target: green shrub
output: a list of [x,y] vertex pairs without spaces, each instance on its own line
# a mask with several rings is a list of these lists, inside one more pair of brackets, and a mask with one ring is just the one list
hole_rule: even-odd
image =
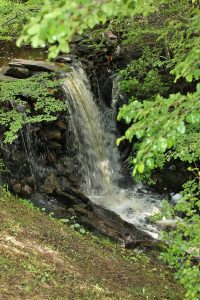
[[0,98],[0,123],[3,127],[5,132],[5,137],[4,142],[12,143],[14,139],[16,139],[18,135],[19,130],[23,127],[24,124],[31,123],[36,123],[44,121],[51,121],[56,119],[56,112],[62,111],[66,109],[66,106],[64,102],[54,97],[55,90],[59,88],[60,84],[59,80],[53,80],[52,75],[45,73],[41,73],[43,74],[33,76],[29,78],[12,81],[6,81],[0,82],[0,87],[1,91]]
[[[24,2],[23,2],[16,0],[1,0],[0,3],[0,40],[16,40],[16,39],[20,34],[24,26],[31,18],[37,16],[41,8],[44,4],[46,0],[31,0]],[[55,2],[54,0],[50,0],[51,3]]]
[[185,299],[192,300],[199,300],[200,294],[200,223],[200,171],[198,170],[194,170],[196,177],[196,179],[189,181],[183,186],[182,198],[180,199],[179,203],[175,205],[174,209],[171,208],[167,210],[165,208],[164,213],[165,217],[170,219],[177,215],[177,213],[182,214],[183,216],[182,220],[177,222],[177,227],[174,231],[164,233],[162,238],[168,245],[166,251],[160,255],[169,265],[176,269],[176,279],[180,280],[187,292],[186,293]]
[[121,78],[120,85],[120,90],[125,93],[131,96],[130,101],[137,100],[141,101],[146,99],[151,100],[155,99],[155,96],[159,93],[164,96],[168,90],[168,83],[162,81],[162,77],[160,73],[160,68],[163,63],[160,59],[162,49],[157,46],[155,48],[151,48],[143,45],[141,57],[132,61],[125,69],[118,71]]

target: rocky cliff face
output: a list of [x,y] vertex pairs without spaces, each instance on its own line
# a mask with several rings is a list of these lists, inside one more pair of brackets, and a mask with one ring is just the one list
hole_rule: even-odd
[[[70,117],[68,113],[59,113],[56,121],[46,123],[44,122],[36,124],[38,125],[27,124],[20,130],[18,139],[11,145],[3,144],[3,132],[1,132],[1,158],[3,158],[5,165],[5,169],[1,176],[2,183],[7,184],[12,191],[25,197],[31,197],[36,191],[47,194],[59,194],[62,198],[65,188],[73,188],[78,189],[79,185],[77,175],[75,174],[76,154],[77,149],[73,142],[73,135],[70,123]],[[21,80],[21,78],[28,77],[40,72],[54,72],[58,67],[56,64],[37,61],[19,60],[15,60],[10,62],[7,67],[2,68],[1,73],[1,80]],[[30,104],[31,100],[27,94],[26,99]],[[62,98],[62,94],[59,90],[60,98]]]
[[[47,194],[58,194],[62,197],[65,187],[73,188],[79,191],[80,183],[80,179],[78,175],[79,163],[76,158],[78,149],[74,137],[71,121],[71,115],[67,112],[57,114],[57,120],[53,122],[43,122],[36,125],[26,125],[20,130],[18,139],[11,146],[3,144],[3,131],[1,139],[1,156],[5,162],[7,171],[2,174],[2,182],[8,184],[10,189],[21,196],[30,197],[35,191]],[[38,61],[19,59],[15,59],[1,69],[0,74],[0,80],[19,80],[44,72],[56,72],[60,67],[72,64],[78,60],[76,55],[80,55],[79,61],[81,61],[88,74],[94,95],[100,110],[105,111],[107,107],[111,107],[112,96],[115,64],[108,61],[104,52],[98,58],[93,51],[90,55],[82,50],[83,46],[77,46],[75,54],[63,57],[58,57],[55,63],[47,63],[42,61]],[[29,106],[31,100],[29,95],[23,95]],[[64,96],[60,88],[57,97],[62,100]],[[61,70],[58,77],[64,77],[66,73]]]

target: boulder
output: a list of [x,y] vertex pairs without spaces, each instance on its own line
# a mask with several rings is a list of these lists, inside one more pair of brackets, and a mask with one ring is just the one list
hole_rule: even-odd
[[28,69],[21,67],[16,67],[13,66],[9,67],[3,67],[1,70],[1,74],[12,77],[19,79],[28,78],[30,75],[30,73]]
[[178,204],[183,196],[181,194],[177,193],[171,193],[170,195],[171,197],[170,202],[174,205]]
[[130,248],[140,247],[151,248],[156,248],[158,241],[154,239],[148,234],[140,230],[133,225],[125,221],[118,215],[116,213],[95,204],[87,197],[81,193],[78,189],[73,188],[66,182],[65,178],[59,177],[52,173],[46,179],[39,193],[31,199],[35,205],[45,208],[46,212],[55,212],[54,203],[56,207],[60,205],[66,208],[70,208],[70,210],[65,212],[67,217],[84,226],[89,230],[97,234],[100,234],[108,237],[115,241],[123,243],[125,247]]

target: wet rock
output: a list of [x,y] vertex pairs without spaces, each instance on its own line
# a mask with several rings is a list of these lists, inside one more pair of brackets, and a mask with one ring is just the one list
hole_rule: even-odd
[[177,193],[176,194],[172,193],[170,195],[171,197],[170,202],[174,205],[176,205],[180,200],[183,196],[181,194]]
[[53,213],[53,216],[57,218],[61,218],[67,215],[66,212],[66,207],[59,202],[54,198],[40,193],[35,193],[31,198],[31,202],[38,207],[41,208],[45,209],[45,212],[49,213]]
[[47,146],[48,146],[49,149],[56,150],[62,150],[62,145],[55,141],[49,141]]
[[78,45],[77,48],[78,52],[81,54],[88,54],[92,51],[90,49],[87,45],[83,45],[82,43],[82,45]]
[[107,236],[113,240],[123,242],[126,247],[131,248],[142,246],[149,247],[153,245],[156,245],[157,241],[153,239],[150,235],[138,229],[133,225],[123,220],[115,213],[97,205],[90,201],[87,205],[83,207],[75,207],[74,210],[77,222],[83,225],[90,230],[101,234]]
[[89,202],[89,199],[78,190],[76,190],[70,187],[68,188],[66,187],[64,191],[60,190],[56,191],[54,194],[56,198],[68,207],[72,208],[75,204],[76,207],[81,207]]
[[27,78],[30,76],[30,73],[28,69],[21,67],[5,67],[4,72],[3,70],[3,75],[4,75],[20,79]]
[[60,172],[58,173],[61,175],[69,174],[74,172],[75,164],[72,158],[66,156],[66,157],[61,158],[57,163],[56,165],[57,169],[59,169]]
[[19,183],[14,183],[12,186],[13,190],[16,194],[20,194],[22,190],[21,184]]
[[59,68],[54,63],[50,63],[42,61],[31,60],[17,59],[13,59],[9,64],[10,67],[19,67],[28,69],[30,71],[38,71],[53,72],[57,70]]
[[33,192],[31,187],[30,186],[26,184],[23,188],[23,192],[28,196],[31,196],[32,192]]
[[59,191],[61,190],[60,185],[57,179],[55,174],[52,173],[48,176],[47,176],[45,180],[43,185],[41,186],[40,191],[46,194],[51,194],[55,192],[55,191]]
[[59,127],[59,129],[64,130],[68,129],[67,128],[66,123],[64,121],[60,120],[59,120],[54,124],[57,124],[55,125]]
[[66,56],[58,56],[55,60],[56,62],[65,63],[71,63],[74,57],[72,56],[68,56],[70,55]]
[[48,139],[51,140],[55,140],[60,141],[62,139],[62,135],[60,130],[58,129],[54,129],[46,128],[42,130],[41,130],[40,134],[44,136]]
[[46,178],[43,185],[41,185],[40,190],[40,192],[45,194],[52,195],[68,206],[76,205],[80,205],[83,203],[88,203],[89,199],[81,193],[80,193],[79,189],[72,188],[71,178],[70,176],[70,180],[68,179],[64,176],[60,176],[60,173],[58,177],[53,173],[46,177]]
[[29,197],[31,196],[33,191],[31,187],[25,182],[24,181],[18,182],[14,180],[11,180],[10,183],[10,185],[14,193],[19,195],[23,197]]

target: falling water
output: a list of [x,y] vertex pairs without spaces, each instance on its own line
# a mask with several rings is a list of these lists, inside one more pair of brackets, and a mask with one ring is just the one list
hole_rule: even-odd
[[[117,149],[114,145],[115,137],[112,131],[114,122],[112,116],[107,114],[106,122],[102,122],[101,116],[90,89],[90,84],[84,71],[80,66],[75,66],[66,76],[63,86],[68,106],[72,120],[73,129],[78,149],[79,172],[81,180],[81,186],[84,192],[92,201],[109,209],[119,214],[122,218],[149,233],[157,238],[157,229],[145,221],[147,217],[159,211],[160,203],[160,198],[149,191],[147,192],[140,186],[136,186],[130,189],[125,189],[119,188],[117,183],[120,177],[119,157]],[[110,133],[107,125],[105,131],[104,123],[108,122],[110,126]]]
[[92,92],[90,91],[90,87],[85,73],[82,68],[75,68],[70,72],[66,78],[63,86],[68,102],[69,109],[71,114],[74,131],[79,150],[78,157],[80,164],[82,180],[82,186],[83,190],[88,196],[100,194],[112,194],[113,192],[112,185],[114,174],[109,158],[109,153],[110,149],[107,149],[105,143],[105,134],[106,134],[101,126],[100,118],[100,114],[94,101]]

